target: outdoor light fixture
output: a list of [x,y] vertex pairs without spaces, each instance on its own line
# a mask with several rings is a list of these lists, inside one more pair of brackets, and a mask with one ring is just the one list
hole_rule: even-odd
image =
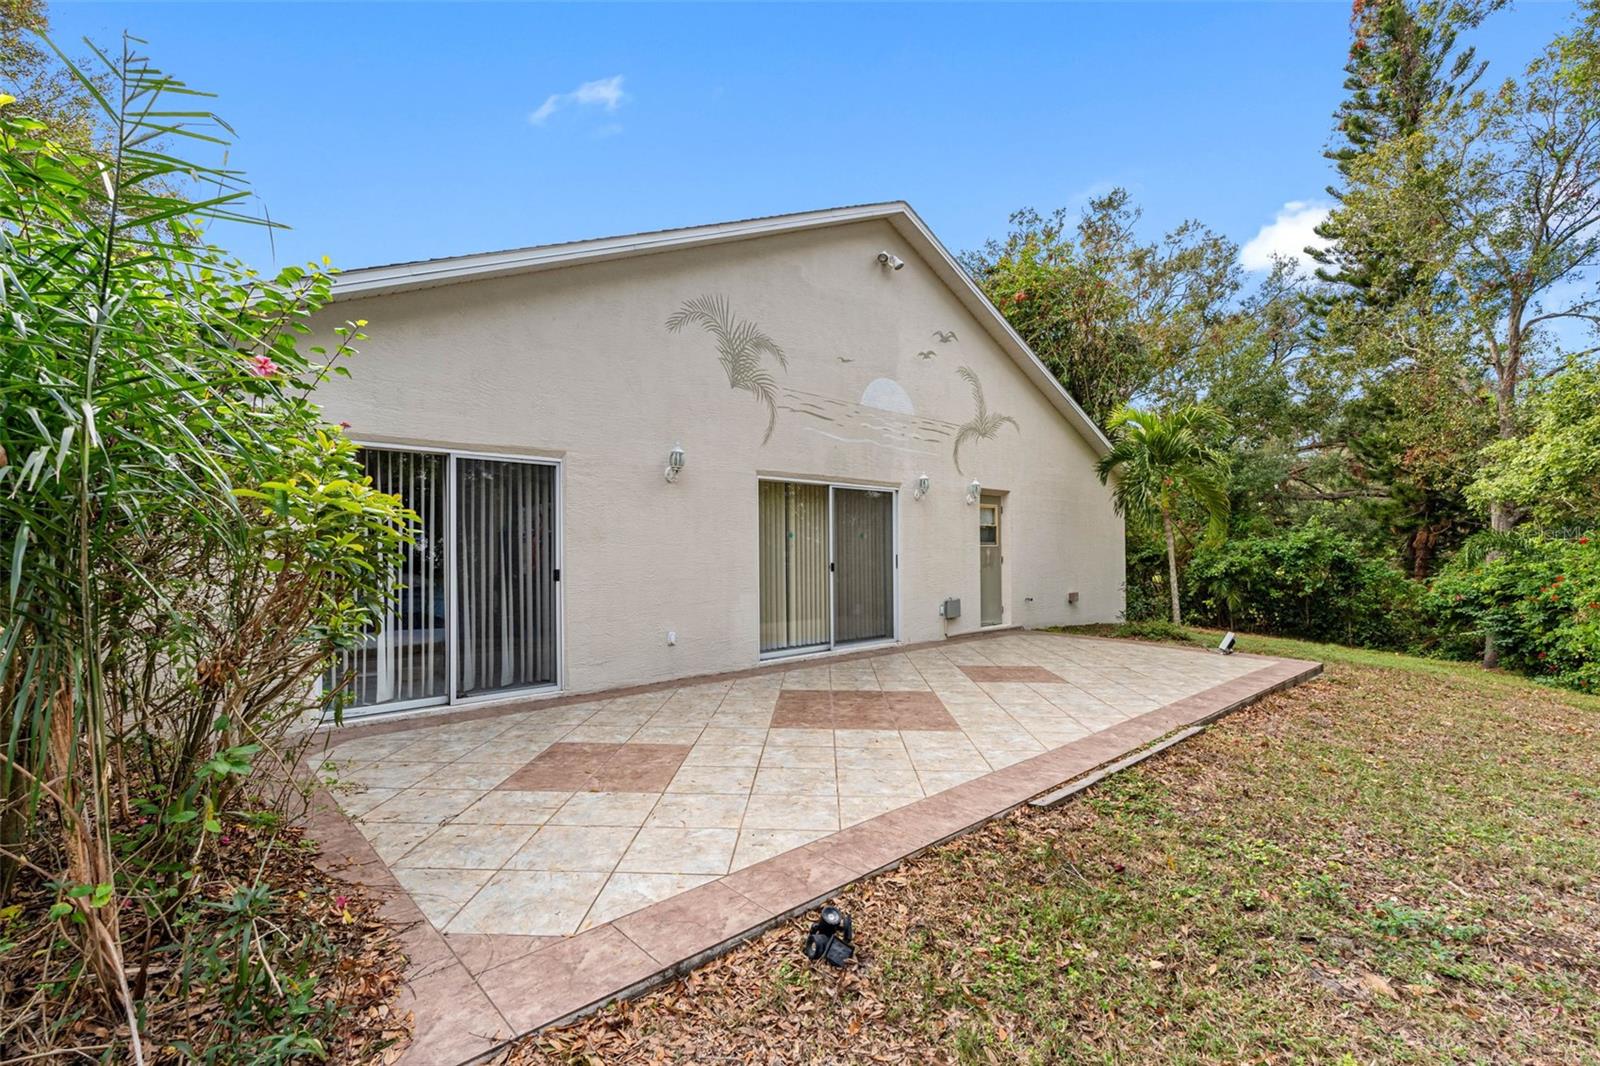
[[842,966],[854,955],[852,920],[835,906],[824,906],[808,934],[804,948],[804,955],[812,961],[823,960],[834,966]]
[[979,499],[981,491],[981,484],[977,479],[973,479],[967,486],[966,503],[970,505],[977,503]]
[[1236,644],[1236,638],[1234,632],[1230,631],[1225,634],[1217,649],[1221,654],[1228,655],[1233,654]]
[[925,472],[918,477],[913,494],[914,498],[919,500],[926,495],[929,490],[931,482],[929,477]]
[[681,444],[675,444],[669,454],[664,474],[665,480],[670,483],[675,481],[685,463],[685,452]]
[[879,263],[893,270],[897,271],[903,268],[905,264],[900,258],[885,250],[880,252],[877,257]]

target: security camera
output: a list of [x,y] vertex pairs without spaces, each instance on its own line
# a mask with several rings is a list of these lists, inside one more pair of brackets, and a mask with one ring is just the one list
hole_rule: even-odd
[[887,251],[880,251],[877,258],[880,263],[897,271],[903,268],[905,264],[903,260]]

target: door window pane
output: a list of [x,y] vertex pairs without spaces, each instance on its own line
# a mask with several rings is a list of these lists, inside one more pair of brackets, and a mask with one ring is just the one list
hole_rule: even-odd
[[761,481],[758,490],[760,631],[760,646],[762,653],[826,645],[829,641],[828,591],[828,490],[825,486]]
[[890,638],[894,635],[893,494],[888,492],[837,488],[833,490],[834,516],[835,607],[834,642],[839,643]]
[[457,460],[457,579],[456,600],[458,697],[556,682],[556,532],[555,467],[546,464],[461,458]]
[[405,547],[396,577],[400,587],[378,630],[369,635],[362,647],[340,654],[326,680],[326,688],[347,691],[351,710],[393,703],[444,700],[448,696],[446,670],[445,510],[448,457],[442,454],[362,448],[359,459],[378,490],[396,494],[421,518],[412,543]]

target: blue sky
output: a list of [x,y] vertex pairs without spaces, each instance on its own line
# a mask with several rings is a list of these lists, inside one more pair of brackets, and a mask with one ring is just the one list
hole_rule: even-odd
[[[52,32],[68,49],[84,33],[108,42],[125,28],[145,39],[156,64],[219,96],[216,107],[238,131],[229,164],[245,169],[272,215],[294,227],[275,236],[278,265],[324,256],[351,267],[888,199],[907,199],[956,252],[1003,233],[1009,213],[1020,206],[1077,206],[1092,192],[1124,184],[1144,208],[1151,233],[1194,216],[1244,244],[1295,204],[1311,204],[1257,242],[1296,245],[1330,178],[1322,153],[1340,96],[1349,4],[789,5],[235,4],[55,3]],[[1516,71],[1571,17],[1569,4],[1524,3],[1495,17],[1476,40],[1495,77]],[[263,234],[244,231],[225,240],[259,267],[274,262]]]

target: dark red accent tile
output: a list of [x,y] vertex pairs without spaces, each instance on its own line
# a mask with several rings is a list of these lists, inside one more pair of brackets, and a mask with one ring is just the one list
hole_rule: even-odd
[[626,792],[664,792],[691,749],[689,745],[649,744],[624,744],[596,770],[588,782],[582,788],[587,791]]
[[517,960],[483,971],[476,979],[492,1002],[521,1033],[549,1024],[622,993],[662,972],[663,966],[608,923],[530,953]]
[[615,920],[614,926],[662,965],[674,965],[691,959],[761,924],[772,915],[736,891],[718,882],[711,882]]
[[785,690],[780,691],[770,728],[832,728],[832,694],[826,690]]
[[445,942],[468,972],[475,975],[493,967],[521,958],[531,952],[558,942],[561,937],[493,934],[442,933]]
[[884,694],[886,703],[891,713],[894,724],[893,728],[910,731],[959,731],[959,726],[937,695],[931,692],[891,692]]
[[1063,679],[1049,670],[1035,666],[961,666],[960,669],[972,680],[979,683],[992,682],[1049,683],[1064,683]]
[[772,916],[785,914],[831,894],[856,878],[845,866],[801,848],[780,855],[722,877],[720,883],[734,890]]

